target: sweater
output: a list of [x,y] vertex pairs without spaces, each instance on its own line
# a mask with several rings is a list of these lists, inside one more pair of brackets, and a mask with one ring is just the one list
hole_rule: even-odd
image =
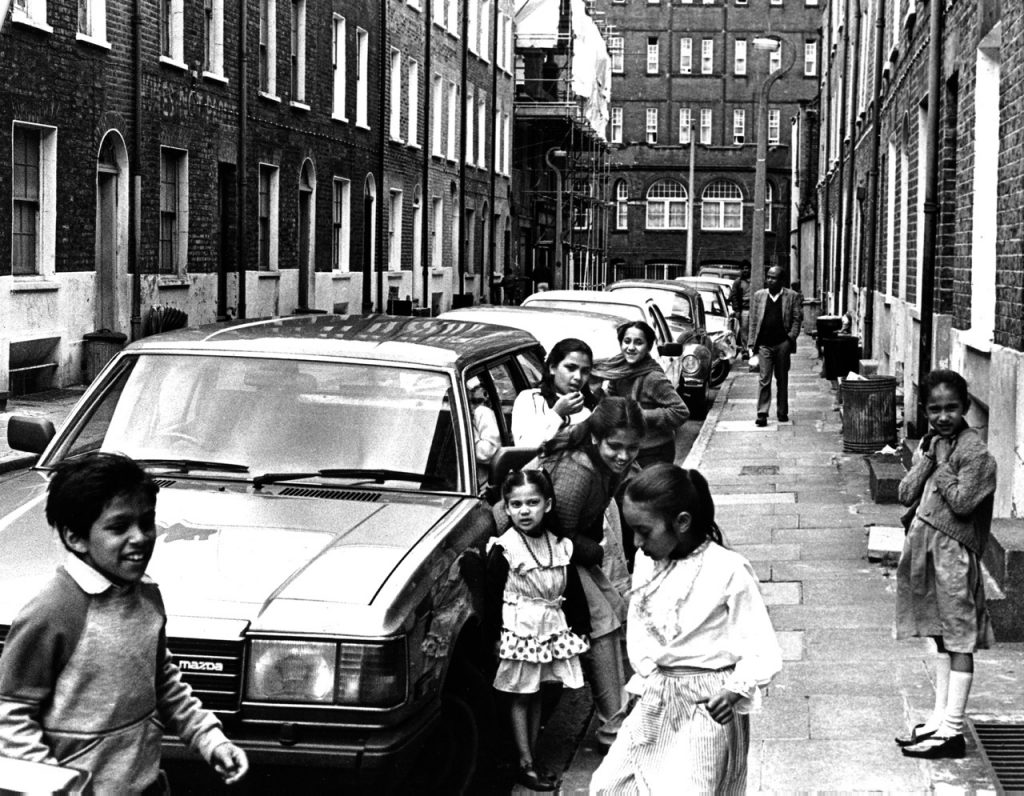
[[165,628],[166,616],[158,586],[148,579],[120,588],[78,558],[70,557],[51,582],[22,611],[12,624],[0,661],[0,755],[37,762],[68,765],[91,772],[95,792],[142,791],[158,778],[163,729],[166,725],[208,761],[214,749],[227,740],[215,715],[203,709],[181,676],[166,647]]
[[966,426],[949,441],[936,436],[926,437],[915,451],[911,468],[901,481],[899,487],[899,499],[902,504],[916,510],[917,518],[964,545],[979,557],[983,554],[989,536],[996,483],[996,463],[977,431]]
[[675,440],[675,431],[684,424],[689,417],[689,410],[659,364],[650,356],[633,366],[617,364],[618,357],[614,357],[602,366],[595,366],[593,373],[598,377],[608,379],[607,395],[633,398],[640,405],[647,429],[641,442],[641,448],[646,450],[658,447]]

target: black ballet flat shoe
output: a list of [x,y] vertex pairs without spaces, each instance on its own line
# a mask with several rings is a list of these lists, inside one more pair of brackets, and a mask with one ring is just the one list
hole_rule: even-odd
[[947,738],[936,736],[924,739],[914,745],[903,747],[901,751],[904,756],[924,759],[961,758],[965,756],[966,752],[965,738],[963,734],[958,734]]
[[755,425],[759,427],[763,427],[767,426],[767,416],[759,414],[755,421]]
[[532,765],[524,765],[519,768],[516,780],[518,784],[530,790],[540,792],[550,792],[555,790],[557,786],[553,780],[540,774]]
[[916,725],[910,730],[909,734],[895,737],[895,743],[902,747],[910,746],[918,743],[923,740],[930,738],[934,735],[935,731],[919,732],[925,725],[922,723]]

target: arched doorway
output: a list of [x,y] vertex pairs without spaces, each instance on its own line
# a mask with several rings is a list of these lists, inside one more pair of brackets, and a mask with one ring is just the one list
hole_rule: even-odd
[[372,312],[376,304],[377,295],[375,273],[376,207],[376,186],[373,174],[367,174],[364,184],[362,230],[363,307],[363,312]]
[[109,131],[102,140],[97,158],[95,264],[96,269],[94,313],[95,328],[121,332],[128,332],[130,310],[127,299],[128,281],[128,256],[129,196],[128,157],[124,140],[117,131]]
[[316,178],[312,162],[307,159],[302,166],[299,179],[298,212],[298,243],[299,265],[298,290],[298,307],[304,309],[311,308],[312,293],[310,286],[314,269],[314,215]]

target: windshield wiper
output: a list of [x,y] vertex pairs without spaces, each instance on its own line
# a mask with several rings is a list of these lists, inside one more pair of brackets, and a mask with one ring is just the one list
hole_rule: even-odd
[[144,466],[149,466],[170,468],[183,473],[201,470],[213,471],[218,470],[235,473],[247,473],[249,470],[248,466],[230,462],[190,459],[152,458],[142,458],[135,461]]
[[381,483],[391,480],[411,481],[421,483],[430,477],[422,473],[385,469],[347,468],[327,468],[309,472],[271,472],[256,476],[253,480],[253,489],[258,490],[265,484],[318,477],[329,478],[360,478],[375,483]]

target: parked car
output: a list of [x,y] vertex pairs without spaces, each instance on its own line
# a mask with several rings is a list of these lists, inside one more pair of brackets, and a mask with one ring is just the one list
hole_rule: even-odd
[[701,265],[697,275],[702,277],[709,276],[724,278],[728,279],[730,283],[741,274],[742,266],[737,263],[714,263]]
[[625,320],[644,320],[654,329],[657,337],[657,349],[653,354],[686,402],[691,414],[696,418],[704,418],[710,403],[712,351],[699,336],[691,337],[681,335],[670,326],[655,297],[640,294],[616,295],[606,291],[582,290],[556,290],[531,294],[522,304],[528,307],[549,307],[557,309],[578,309],[617,314]]
[[721,352],[731,360],[738,354],[737,343],[739,322],[728,300],[728,294],[721,283],[700,277],[679,277],[676,281],[691,285],[699,291],[704,305],[709,335]]
[[[10,417],[7,434],[12,448],[41,454],[37,465],[5,483],[0,499],[4,543],[0,566],[0,642],[16,614],[53,574],[65,551],[43,517],[47,477],[57,462],[95,450],[120,451],[137,459],[158,480],[157,542],[148,573],[160,584],[168,611],[168,645],[185,679],[257,767],[275,765],[293,771],[324,766],[335,769],[337,791],[356,782],[403,782],[416,771],[416,791],[455,793],[478,787],[472,777],[489,771],[483,734],[497,725],[485,648],[480,636],[482,551],[494,525],[475,466],[472,414],[482,402],[493,409],[503,445],[511,444],[510,414],[515,395],[539,379],[544,353],[531,334],[472,322],[399,317],[317,315],[225,324],[146,337],[123,350],[104,368],[56,434],[50,420],[34,417]],[[181,759],[187,754],[176,737],[165,740],[164,758]]]

